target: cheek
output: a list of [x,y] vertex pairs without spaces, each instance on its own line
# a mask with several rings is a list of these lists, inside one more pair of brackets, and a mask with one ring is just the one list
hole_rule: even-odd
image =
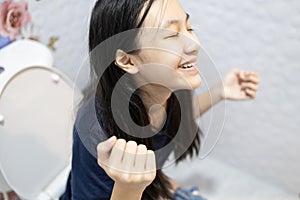
[[[173,57],[175,59],[180,59],[181,55],[182,57],[184,46],[180,43],[182,42],[175,40],[177,41],[172,41],[172,39],[171,39],[164,41],[164,46],[160,49],[164,50],[165,54],[167,54],[171,57]],[[168,55],[164,55],[166,56]]]
[[183,84],[182,82],[185,81],[184,77],[180,74],[174,68],[164,64],[148,64],[150,65],[145,65],[141,67],[138,74],[139,78],[138,80],[139,84],[143,84],[141,85],[152,83],[150,84],[155,84],[163,86],[173,90],[174,89]]
[[153,55],[152,59],[153,63],[157,63],[174,69],[178,69],[177,68],[181,60],[181,55],[178,51],[174,51],[169,49],[160,49],[150,54]]
[[167,39],[160,39],[154,40],[152,44],[148,46],[147,45],[147,49],[144,49],[144,53],[148,54],[146,55],[152,63],[159,63],[169,65],[171,66],[178,65],[181,59],[183,52],[183,47],[184,47],[181,40],[174,38],[171,38]]

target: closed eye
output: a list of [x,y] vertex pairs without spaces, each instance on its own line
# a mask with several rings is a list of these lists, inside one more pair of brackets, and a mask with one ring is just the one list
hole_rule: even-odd
[[[175,32],[177,33],[166,37],[167,38],[178,37],[179,36],[179,32]],[[190,28],[186,30],[190,31],[188,32],[192,32],[195,30],[191,28]]]
[[165,37],[167,38],[178,37],[179,36],[179,32],[176,32],[175,34]]

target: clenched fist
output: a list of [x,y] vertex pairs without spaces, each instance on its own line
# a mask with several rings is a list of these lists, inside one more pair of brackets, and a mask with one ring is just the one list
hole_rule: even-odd
[[143,191],[154,180],[156,173],[156,166],[155,155],[153,151],[147,149],[145,145],[137,145],[137,143],[133,141],[129,141],[127,142],[123,139],[118,139],[114,136],[109,139],[103,142],[99,143],[97,147],[98,157],[98,163],[105,171],[115,182],[115,185],[124,189],[132,190],[137,191]]

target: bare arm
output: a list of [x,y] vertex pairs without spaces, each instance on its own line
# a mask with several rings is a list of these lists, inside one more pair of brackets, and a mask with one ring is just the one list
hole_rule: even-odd
[[213,106],[222,100],[248,100],[256,98],[256,93],[258,89],[259,76],[256,72],[239,69],[235,69],[230,70],[223,78],[223,81],[218,83],[212,87],[206,92],[195,97],[193,102],[194,110],[194,116],[196,120],[199,117],[207,111]]
[[195,97],[194,98],[194,116],[195,119],[198,118],[211,108],[211,107],[215,105],[219,102],[224,99],[222,94],[223,90],[222,83],[220,82],[209,89],[209,90],[202,94],[198,95]]
[[112,192],[111,199],[109,200],[122,200],[126,199],[135,200],[141,200],[143,192],[144,191],[133,190],[129,190],[117,184],[115,184]]

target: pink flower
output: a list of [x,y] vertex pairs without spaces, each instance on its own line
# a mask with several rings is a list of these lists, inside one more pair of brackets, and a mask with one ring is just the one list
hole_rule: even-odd
[[4,0],[4,1],[0,6],[0,34],[3,36],[9,36],[11,40],[13,40],[19,35],[21,27],[31,21],[31,17],[28,11],[28,7],[27,2],[24,1],[26,0],[21,0],[18,2],[13,2],[13,0]]

